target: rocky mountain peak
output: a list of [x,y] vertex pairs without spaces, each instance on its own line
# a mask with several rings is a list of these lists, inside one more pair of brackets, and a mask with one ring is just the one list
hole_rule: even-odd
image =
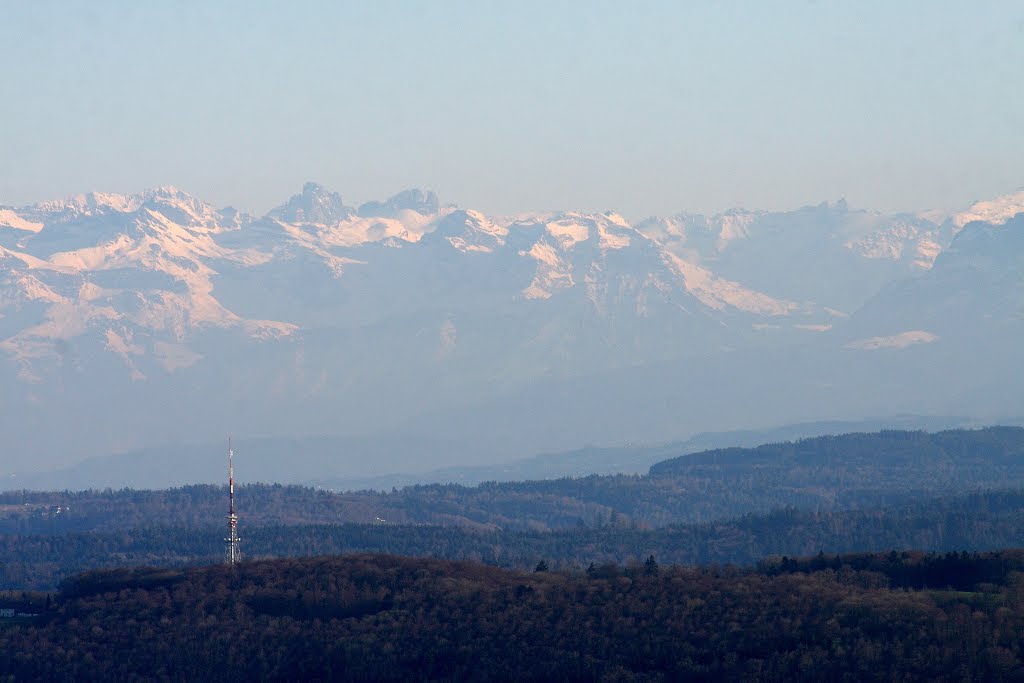
[[310,181],[305,183],[300,194],[293,195],[288,201],[270,212],[271,217],[286,223],[306,223],[330,225],[353,216],[354,211],[345,205],[340,194],[328,190],[319,184]]
[[360,205],[357,212],[360,217],[395,217],[402,211],[413,211],[425,215],[436,214],[439,210],[439,203],[437,195],[433,192],[427,192],[414,188],[396,194],[384,201],[371,201]]

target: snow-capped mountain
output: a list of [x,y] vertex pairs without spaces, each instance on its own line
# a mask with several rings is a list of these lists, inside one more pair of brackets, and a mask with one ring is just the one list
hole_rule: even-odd
[[921,216],[904,214],[889,215],[847,208],[845,200],[781,213],[753,212],[735,210],[711,217],[683,214],[663,219],[648,219],[636,227],[688,261],[704,264],[723,276],[739,280],[774,296],[809,302],[848,315],[887,282],[928,270],[953,233],[950,227]]
[[[195,439],[228,425],[262,434],[309,433],[370,434],[473,417],[482,405],[494,405],[502,419],[523,426],[524,437],[480,446],[497,457],[588,441],[580,426],[559,434],[558,421],[530,430],[531,414],[553,395],[561,400],[545,408],[545,421],[568,407],[603,421],[602,392],[614,392],[668,362],[675,382],[691,382],[708,407],[729,401],[722,392],[756,392],[748,382],[730,380],[719,387],[706,367],[743,367],[729,358],[820,358],[908,348],[940,348],[963,320],[1014,321],[999,329],[1015,341],[1021,314],[1021,244],[1024,192],[976,204],[957,214],[884,214],[850,209],[843,201],[779,213],[734,210],[712,217],[684,214],[632,223],[614,213],[561,212],[503,217],[441,204],[435,194],[413,189],[352,208],[337,194],[311,182],[261,218],[214,206],[169,186],[127,195],[94,193],[25,207],[0,207],[0,426],[23,459],[63,447],[71,458],[173,438]],[[695,428],[751,426],[737,416],[734,424],[696,425],[681,413],[675,437]],[[777,405],[799,419],[814,417],[798,395]],[[836,377],[814,376],[800,381],[834,384]],[[58,418],[68,429],[46,429]],[[1003,359],[1014,345],[1000,344]]]
[[956,230],[963,228],[969,223],[977,221],[997,225],[1002,225],[1024,211],[1024,187],[1018,191],[989,200],[977,201],[966,210],[952,215],[950,221]]
[[851,329],[880,330],[894,335],[916,330],[926,330],[928,335],[918,335],[916,340],[926,342],[951,337],[974,340],[976,349],[984,341],[1015,345],[1024,342],[1019,336],[1024,330],[1024,210],[1009,218],[1000,216],[999,223],[973,221],[963,225],[949,245],[937,258],[932,269],[917,278],[893,282],[861,308],[851,321]]
[[13,249],[5,248],[3,281],[14,296],[5,297],[2,312],[7,319],[0,348],[19,364],[24,380],[42,383],[47,367],[59,358],[61,348],[79,338],[99,337],[108,351],[121,356],[133,377],[143,379],[134,357],[150,355],[167,368],[180,364],[181,355],[197,357],[183,345],[202,328],[236,328],[249,337],[261,338],[290,334],[295,326],[275,321],[243,319],[224,307],[214,295],[212,260],[246,257],[218,246],[215,236],[236,226],[221,227],[221,215],[204,203],[172,188],[162,188],[137,195],[125,196],[92,194],[66,201],[41,204],[26,211],[24,221],[39,221],[43,227],[14,239]]

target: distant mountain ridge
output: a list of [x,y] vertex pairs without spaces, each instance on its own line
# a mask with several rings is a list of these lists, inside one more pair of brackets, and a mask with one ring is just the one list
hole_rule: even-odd
[[[434,193],[411,189],[381,201],[348,206],[339,194],[309,183],[262,218],[218,208],[171,186],[128,195],[96,193],[24,207],[0,207],[0,382],[0,420],[16,470],[44,458],[56,466],[101,453],[238,431],[259,435],[332,434],[368,438],[397,431],[436,440],[477,444],[433,465],[497,462],[588,442],[660,441],[702,431],[889,413],[1000,415],[1022,412],[1022,398],[999,369],[1018,359],[1022,326],[1020,259],[1024,191],[976,204],[956,214],[884,214],[852,210],[843,201],[785,212],[730,211],[714,217],[684,215],[631,223],[615,213],[560,212],[502,217],[442,204]],[[768,362],[786,398],[753,419],[711,409],[737,395],[764,395],[746,368]],[[901,383],[880,402],[868,400],[871,380]],[[675,392],[697,380],[706,399],[691,406]],[[635,415],[614,404],[627,394],[651,399]],[[876,352],[907,348],[915,355],[895,361]],[[988,346],[961,369],[951,360]],[[535,427],[510,438],[512,425],[532,422]],[[835,387],[833,399],[815,397],[822,387]],[[940,366],[950,377],[922,376]],[[59,414],[62,430],[49,427]]]
[[[917,416],[898,416],[885,419],[806,423],[761,430],[698,434],[686,440],[657,445],[626,445],[615,447],[587,447],[563,453],[551,453],[490,465],[458,465],[422,472],[401,472],[401,463],[395,454],[414,448],[426,461],[443,462],[446,453],[469,448],[471,444],[455,441],[432,441],[400,435],[359,439],[350,437],[237,438],[233,441],[237,463],[236,480],[241,483],[267,482],[309,485],[334,491],[387,490],[413,485],[438,484],[478,485],[487,481],[507,482],[601,475],[646,473],[652,464],[678,455],[726,447],[745,447],[838,433],[875,431],[882,428],[935,430],[974,426],[971,420],[961,417],[926,418]],[[11,477],[0,485],[0,491],[16,489],[43,490],[124,488],[155,489],[192,484],[220,484],[223,480],[223,442],[171,445],[88,459],[67,468]],[[351,461],[372,460],[385,474],[369,477],[354,476]]]

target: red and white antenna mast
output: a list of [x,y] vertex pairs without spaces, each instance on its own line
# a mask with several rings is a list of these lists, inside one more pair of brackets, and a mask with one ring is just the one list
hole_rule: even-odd
[[240,561],[241,557],[239,545],[240,538],[237,533],[237,522],[238,518],[235,512],[234,507],[233,464],[233,450],[231,437],[229,436],[228,446],[229,466],[229,514],[227,515],[228,525],[228,535],[225,539],[225,562],[230,565],[235,565]]

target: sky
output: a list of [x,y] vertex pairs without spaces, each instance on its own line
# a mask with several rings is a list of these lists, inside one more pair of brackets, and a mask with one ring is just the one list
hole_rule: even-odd
[[23,2],[0,0],[0,84],[0,204],[19,205],[91,191],[131,192],[158,185],[175,185],[213,203],[262,213],[297,191],[305,180],[320,181],[353,205],[415,186],[437,191],[443,201],[500,214],[556,209],[615,210],[629,217],[731,208],[785,209],[843,197],[853,206],[883,210],[956,208],[1024,186],[1024,2],[714,2],[488,1],[402,2],[186,2]]

